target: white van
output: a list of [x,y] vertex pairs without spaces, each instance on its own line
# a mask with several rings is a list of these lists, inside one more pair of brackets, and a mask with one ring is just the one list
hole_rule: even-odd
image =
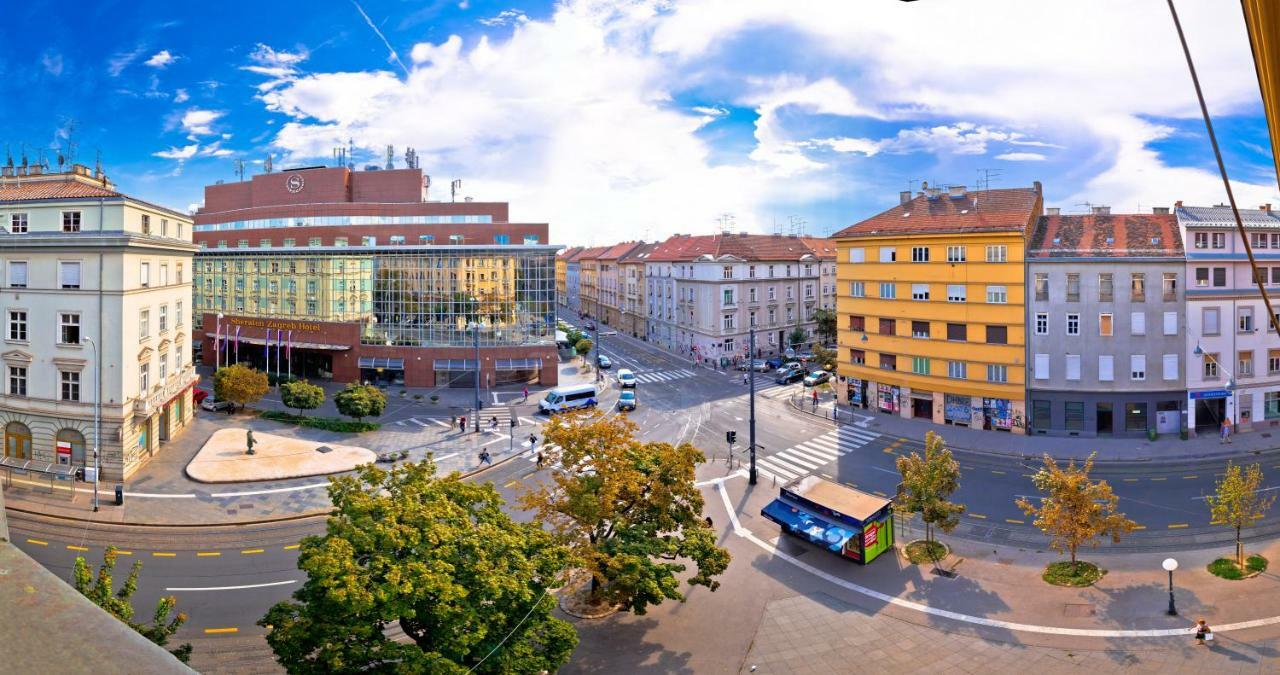
[[598,402],[598,393],[595,384],[580,385],[554,388],[547,395],[539,404],[540,410],[549,414],[588,407],[594,407]]

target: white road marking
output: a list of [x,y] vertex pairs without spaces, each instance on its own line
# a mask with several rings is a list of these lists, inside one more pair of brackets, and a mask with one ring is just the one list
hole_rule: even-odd
[[[194,498],[198,497],[195,493],[183,494],[141,493],[125,492],[124,496],[134,498],[154,498],[161,499],[184,498]],[[84,492],[92,492],[92,489],[85,489],[77,488],[77,491]]]
[[396,425],[401,426],[406,426],[404,421],[400,420],[399,420],[395,422]]
[[538,423],[535,419],[528,417],[522,417],[524,416],[518,418],[521,424],[535,425]]
[[428,427],[428,424],[419,420],[415,418],[411,418],[407,421],[413,422],[421,427]]
[[455,452],[437,457],[433,457],[433,461],[440,461],[452,458],[459,455],[459,452]]
[[297,583],[297,580],[287,580],[285,581],[246,585],[214,587],[168,587],[164,590],[168,592],[187,592],[210,591],[222,591],[251,589],[280,586]]
[[247,496],[265,494],[273,494],[298,491],[328,487],[329,483],[325,482],[299,486],[271,489],[238,492],[220,493],[211,494],[210,496],[216,498],[221,498]]
[[483,444],[479,447],[486,447],[493,444],[510,438],[510,436],[506,435],[499,434],[497,438]]
[[[447,428],[452,428],[453,426],[452,424],[448,423],[443,420],[437,419],[431,419],[431,421],[440,426]],[[425,426],[427,425],[422,425]]]

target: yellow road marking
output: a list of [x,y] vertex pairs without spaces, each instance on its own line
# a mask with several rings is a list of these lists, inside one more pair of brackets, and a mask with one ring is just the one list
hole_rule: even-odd
[[1166,481],[1168,477],[1158,477],[1154,478],[1149,479],[1154,482]]
[[1183,479],[1197,479],[1200,477],[1197,475],[1185,475],[1184,474]]
[[1146,526],[1139,525],[1134,527],[1135,530],[1143,530],[1147,529]]
[[883,497],[887,497],[887,494],[883,492],[877,491],[872,491],[877,495]]
[[283,546],[284,550],[291,550],[298,549],[300,548],[300,544],[291,544],[293,545],[289,545]]
[[1138,482],[1139,478],[1125,478],[1121,480],[1125,481],[1123,482]]
[[884,448],[883,451],[886,454],[893,454],[894,452],[894,447],[896,446],[891,445]]
[[197,555],[199,557],[213,557],[220,556],[222,552],[218,552],[198,552]]
[[1006,523],[1015,524],[1025,524],[1025,520],[1012,519],[1008,519],[1008,518],[1004,520]]
[[519,480],[512,480],[502,486],[505,488],[510,488],[515,486],[519,484]]
[[899,443],[904,443],[909,442],[909,439],[900,437],[900,438],[897,439]]
[[246,549],[241,551],[241,554],[245,555],[254,554],[259,554],[264,553],[264,549],[260,548],[255,549]]
[[152,552],[152,557],[176,557],[176,554],[171,552]]
[[238,633],[238,627],[229,627],[227,628],[207,628],[202,631],[206,634],[215,634]]
[[1177,523],[1175,524],[1169,524],[1167,529],[1181,529],[1188,528],[1190,524],[1184,523]]
[[74,545],[66,545],[66,550],[71,550],[87,552],[89,550],[87,547]]
[[844,484],[848,485],[848,486],[856,488],[858,486],[854,483],[850,482],[845,482]]
[[819,474],[825,478],[830,480],[834,480],[832,476],[828,474],[824,473]]
[[1256,520],[1261,519],[1265,517],[1264,514],[1256,514],[1252,516],[1251,515],[1251,519]]
[[1030,478],[1034,478],[1036,476],[1033,474],[1022,474],[1021,473],[1022,477]]
[[44,546],[48,546],[48,542],[44,541],[27,538],[27,543]]
[[974,518],[981,519],[987,519],[987,516],[982,514],[970,513],[971,514],[966,514]]
[[1006,475],[1006,471],[992,470],[991,471],[992,474],[1001,475]]
[[118,555],[127,555],[132,556],[134,552],[130,551],[122,550],[117,550],[116,553]]

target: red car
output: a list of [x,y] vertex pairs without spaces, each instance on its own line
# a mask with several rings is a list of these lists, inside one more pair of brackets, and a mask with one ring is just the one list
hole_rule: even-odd
[[198,388],[194,390],[193,397],[194,402],[197,406],[206,398],[209,396],[209,392]]

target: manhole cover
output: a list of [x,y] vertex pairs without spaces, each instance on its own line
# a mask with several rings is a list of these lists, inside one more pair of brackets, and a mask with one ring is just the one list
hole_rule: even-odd
[[1069,617],[1091,617],[1096,615],[1096,609],[1094,604],[1064,604],[1064,616]]
[[328,446],[322,445],[316,448],[316,451],[320,453],[328,453],[332,451],[332,448]]

